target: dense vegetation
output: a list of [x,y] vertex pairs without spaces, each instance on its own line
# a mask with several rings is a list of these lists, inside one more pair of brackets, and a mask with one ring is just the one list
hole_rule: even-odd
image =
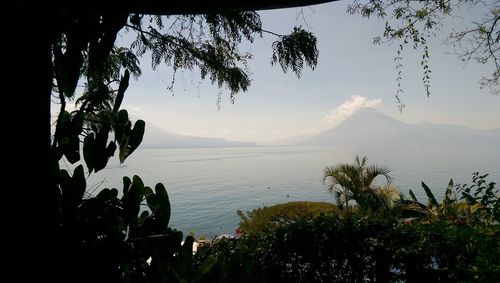
[[224,239],[209,247],[199,249],[195,257],[201,281],[212,282],[362,282],[370,281],[389,282],[421,282],[425,280],[432,282],[497,282],[500,278],[500,267],[498,260],[500,249],[498,238],[500,231],[498,225],[489,228],[448,221],[428,222],[406,222],[393,218],[362,217],[352,212],[341,217],[334,215],[324,215],[312,220],[301,220],[252,236],[235,239]]
[[[305,217],[283,222],[270,222],[272,229],[261,229],[265,225],[261,223],[262,211],[267,211],[266,219],[274,219],[269,208],[254,211],[244,218],[241,227],[245,227],[254,222],[261,230],[257,233],[252,232],[235,239],[223,239],[210,246],[201,247],[195,255],[194,266],[199,280],[205,282],[363,282],[369,281],[390,282],[483,282],[499,282],[500,276],[499,213],[500,200],[494,183],[485,181],[486,176],[475,173],[472,185],[454,185],[450,182],[445,199],[439,204],[429,187],[422,185],[428,196],[428,204],[419,203],[416,199],[400,201],[392,207],[393,213],[382,214],[369,212],[356,206],[349,209],[336,209],[334,213],[321,214],[314,218]],[[275,215],[287,214],[277,209]],[[406,216],[413,211],[412,218]],[[279,205],[280,208],[293,206]]]
[[339,210],[333,204],[322,202],[313,202],[297,201],[274,205],[273,206],[258,208],[246,213],[239,210],[237,212],[241,219],[238,230],[238,233],[243,234],[249,234],[261,232],[265,230],[270,230],[288,223],[294,222],[298,220],[312,219],[323,214],[331,214]]

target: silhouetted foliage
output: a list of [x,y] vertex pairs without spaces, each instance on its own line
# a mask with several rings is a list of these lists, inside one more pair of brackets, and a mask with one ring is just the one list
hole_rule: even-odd
[[231,282],[234,278],[241,282],[365,282],[371,281],[390,282],[476,282],[496,282],[500,277],[500,267],[497,261],[500,251],[497,239],[500,234],[498,225],[486,230],[476,226],[447,222],[426,223],[414,222],[407,223],[393,218],[366,217],[350,213],[343,216],[335,215],[325,215],[312,220],[301,220],[254,235],[246,236],[236,239],[224,239],[215,243],[210,247],[200,247],[195,256],[195,267],[199,274],[201,282]]
[[[165,282],[190,281],[193,237],[188,236],[181,247],[182,234],[168,227],[170,215],[170,205],[165,188],[157,183],[154,193],[138,176],[123,179],[123,192],[121,197],[116,189],[103,189],[95,196],[84,198],[86,186],[83,164],[77,165],[82,156],[87,168],[87,175],[104,169],[116,150],[121,164],[139,147],[146,130],[145,122],[139,119],[133,123],[126,110],[120,108],[131,76],[138,78],[141,74],[138,57],[151,53],[153,69],[163,63],[173,69],[172,85],[178,70],[199,70],[202,79],[207,78],[220,88],[228,88],[232,102],[236,93],[247,90],[251,82],[246,65],[252,54],[241,53],[237,46],[244,40],[251,42],[264,31],[258,13],[251,11],[231,12],[219,14],[181,15],[163,17],[93,10],[71,13],[60,19],[61,25],[52,42],[53,94],[59,99],[60,107],[51,144],[55,165],[58,206],[58,235],[64,239],[59,245],[63,253],[56,256],[66,258],[64,266],[54,280],[88,282]],[[285,72],[290,67],[299,77],[305,63],[313,69],[317,62],[316,40],[312,33],[295,28],[291,35],[279,35],[273,46],[275,53],[272,60],[278,61]],[[123,30],[136,33],[136,38],[129,47],[115,45],[117,34]],[[77,168],[72,173],[59,169],[58,163],[63,157]],[[67,111],[67,103],[75,101],[75,110]],[[147,210],[140,209],[147,202]],[[77,85],[83,81],[83,88]]]
[[[103,189],[95,197],[83,199],[83,190],[79,196],[63,201],[64,207],[63,232],[65,243],[59,243],[65,247],[64,257],[67,264],[63,270],[61,280],[71,282],[174,282],[190,279],[191,274],[191,264],[193,237],[186,237],[184,245],[180,245],[183,238],[182,233],[168,227],[170,215],[170,205],[166,190],[162,184],[157,184],[153,190],[145,185],[137,175],[131,179],[127,177],[123,177],[123,186],[122,197],[118,197],[119,193],[117,189]],[[85,189],[85,182],[82,174],[76,172],[84,171],[80,165],[69,182],[79,183],[79,189]],[[147,209],[140,209],[143,202],[147,202]],[[67,190],[76,189],[68,185]]]

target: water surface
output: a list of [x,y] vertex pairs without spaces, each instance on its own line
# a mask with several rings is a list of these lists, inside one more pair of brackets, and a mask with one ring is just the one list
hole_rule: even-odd
[[298,200],[313,201],[334,201],[322,182],[322,170],[326,166],[344,162],[352,162],[355,155],[367,155],[369,163],[387,164],[392,170],[393,182],[405,194],[411,188],[422,201],[427,200],[420,184],[423,181],[435,191],[436,196],[441,198],[450,178],[459,183],[471,183],[472,172],[490,173],[490,181],[500,182],[500,147],[495,144],[482,144],[478,145],[417,146],[382,149],[360,149],[325,147],[277,147],[148,149],[136,150],[122,166],[113,158],[104,170],[90,176],[88,180],[89,191],[93,190],[94,194],[104,187],[117,187],[121,193],[122,176],[140,175],[146,185],[153,187],[158,182],[162,182],[167,188],[172,206],[171,226],[186,233],[193,232],[198,236],[203,235],[209,237],[224,233],[233,233],[239,222],[236,210],[249,210],[262,206]]

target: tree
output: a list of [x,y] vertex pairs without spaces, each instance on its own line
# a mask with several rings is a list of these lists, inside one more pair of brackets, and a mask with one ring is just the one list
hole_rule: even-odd
[[[83,156],[89,172],[101,170],[118,147],[121,162],[139,146],[145,124],[139,120],[133,126],[125,111],[119,109],[130,75],[140,75],[135,58],[151,51],[154,66],[163,60],[173,68],[199,68],[202,77],[207,77],[220,87],[227,87],[232,95],[249,87],[250,79],[244,69],[247,56],[239,52],[237,46],[243,39],[251,41],[263,32],[259,16],[253,10],[291,7],[328,2],[320,0],[294,1],[241,1],[229,4],[223,1],[207,3],[194,1],[128,1],[117,3],[112,8],[99,3],[75,2],[59,5],[48,3],[16,3],[9,7],[2,2],[2,35],[10,42],[2,46],[3,91],[2,96],[2,166],[2,211],[4,227],[8,227],[2,240],[2,273],[18,274],[14,281],[23,281],[31,277],[44,281],[51,279],[64,259],[61,255],[60,239],[61,209],[61,179],[57,161],[64,155],[71,163],[80,160],[79,143],[83,141]],[[313,34],[297,27],[290,35],[281,35],[274,45],[273,64],[279,64],[285,71],[289,69],[299,75],[304,65],[315,67],[318,55]],[[117,34],[125,28],[138,34],[133,47],[125,48],[114,45]],[[55,132],[52,138],[50,105],[53,94],[61,102],[61,108]],[[163,24],[168,19],[190,29],[186,31],[171,29],[171,35]],[[79,106],[78,110],[70,113],[65,110],[66,100],[75,99]],[[82,81],[87,85],[78,98],[77,84]],[[108,141],[110,131],[114,131],[116,141]],[[198,24],[208,30],[195,30]],[[171,17],[164,19],[156,15],[166,15]],[[7,111],[10,103],[16,107]],[[204,32],[197,35],[188,31]],[[8,247],[9,253],[3,252]]]
[[377,176],[382,176],[386,178],[387,182],[390,182],[391,178],[389,174],[391,170],[387,167],[378,165],[373,165],[367,166],[367,159],[365,155],[361,160],[358,155],[356,156],[353,164],[348,164],[342,163],[332,166],[326,167],[323,174],[324,178],[323,179],[329,190],[336,198],[338,206],[342,208],[349,208],[349,201],[355,200],[359,207],[365,210],[369,209],[373,206],[374,198],[376,198],[376,189],[372,184]]
[[500,28],[499,24],[500,16],[500,1],[450,0],[417,1],[403,0],[396,0],[384,1],[380,0],[362,1],[355,0],[348,8],[348,13],[357,14],[367,18],[376,17],[386,20],[385,29],[381,35],[374,38],[374,44],[380,44],[390,42],[398,43],[397,53],[395,57],[397,90],[395,96],[400,108],[404,108],[404,104],[401,99],[404,92],[401,84],[403,75],[403,50],[408,46],[421,51],[422,84],[428,97],[431,93],[431,70],[429,62],[430,52],[427,40],[436,34],[446,18],[454,17],[454,12],[463,9],[481,8],[485,11],[480,18],[473,22],[464,30],[454,30],[444,42],[454,48],[451,52],[456,54],[460,60],[466,63],[473,61],[482,64],[489,64],[493,67],[491,75],[482,77],[479,82],[482,88],[487,87],[496,95],[500,94],[500,63],[499,58],[500,54]]

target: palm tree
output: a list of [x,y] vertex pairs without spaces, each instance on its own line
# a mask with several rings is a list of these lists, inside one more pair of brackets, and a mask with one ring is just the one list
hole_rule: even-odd
[[359,207],[363,209],[368,209],[378,202],[379,198],[375,188],[372,184],[375,178],[379,176],[384,176],[389,185],[391,178],[389,174],[390,170],[388,167],[379,165],[367,165],[367,158],[365,155],[361,160],[357,154],[354,161],[354,164],[349,164],[341,163],[334,166],[329,166],[324,169],[324,184],[328,186],[329,191],[336,197],[338,207],[347,207],[348,209],[350,200],[355,200]]
[[400,206],[403,199],[402,195],[397,187],[389,184],[380,187],[376,187],[372,194],[372,200],[370,208],[374,211],[383,212],[383,213],[390,212],[399,211],[395,208],[401,208]]

